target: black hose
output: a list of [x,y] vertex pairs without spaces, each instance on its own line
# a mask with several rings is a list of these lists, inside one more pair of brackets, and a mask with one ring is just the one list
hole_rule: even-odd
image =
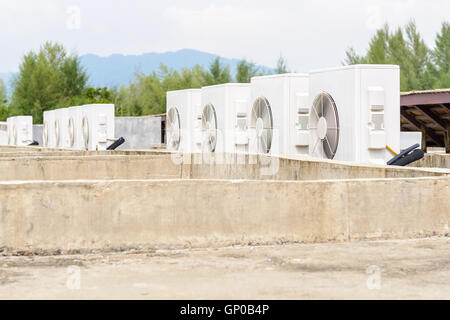
[[108,147],[107,150],[115,150],[124,143],[125,143],[125,139],[122,137],[120,138]]
[[39,146],[39,143],[37,141],[33,141],[32,143],[27,146]]
[[416,149],[411,153],[396,161],[393,165],[398,166],[406,166],[409,164],[422,159],[425,155],[422,149]]

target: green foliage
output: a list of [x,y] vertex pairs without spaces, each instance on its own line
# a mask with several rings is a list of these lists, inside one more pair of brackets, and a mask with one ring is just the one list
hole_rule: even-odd
[[2,79],[0,79],[0,121],[6,121],[6,120],[9,116],[9,110],[7,106],[8,101],[7,100],[7,96],[6,89],[4,83]]
[[255,64],[247,61],[248,60],[243,59],[238,63],[237,67],[236,82],[241,83],[250,83],[252,77],[256,76],[261,74]]
[[277,62],[277,67],[275,71],[276,74],[282,74],[289,73],[289,71],[286,59],[281,55],[280,56]]
[[75,99],[80,97],[84,92],[88,78],[83,68],[81,67],[79,58],[75,55],[68,55],[65,50],[61,45],[47,42],[40,49],[39,53],[30,52],[23,57],[22,62],[19,68],[19,73],[13,81],[13,93],[10,107],[12,114],[31,115],[36,123],[42,123],[43,111],[68,106]]
[[226,83],[232,82],[232,79],[230,71],[229,66],[223,66],[220,61],[220,57],[217,57],[210,66],[208,71],[202,73],[203,75],[203,83],[206,87],[207,86]]
[[[114,97],[114,101],[116,108],[116,115],[121,116],[136,116],[154,114],[160,114],[166,112],[166,95],[168,91],[188,89],[232,82],[229,66],[225,66],[221,63],[219,58],[216,58],[206,71],[202,66],[198,65],[191,68],[184,68],[180,71],[171,70],[166,66],[161,63],[159,71],[147,75],[139,73],[135,74],[134,79],[128,87],[122,85]],[[236,81],[244,83],[250,82],[251,77],[262,74],[258,69],[255,64],[243,60],[238,63]]]
[[450,86],[449,66],[450,56],[449,52],[450,44],[450,38],[449,23],[443,22],[441,32],[437,36],[434,50],[430,50],[426,45],[416,26],[415,22],[412,20],[403,28],[399,28],[392,33],[387,25],[377,31],[371,40],[366,55],[362,56],[357,55],[353,48],[349,48],[346,52],[346,58],[343,63],[347,65],[356,64],[395,64],[400,66],[401,80],[400,86],[402,91],[421,90],[446,87]]
[[445,21],[442,25],[441,32],[437,34],[435,42],[435,49],[431,53],[432,62],[434,63],[431,73],[438,79],[436,85],[437,87],[448,88],[450,87],[450,24]]

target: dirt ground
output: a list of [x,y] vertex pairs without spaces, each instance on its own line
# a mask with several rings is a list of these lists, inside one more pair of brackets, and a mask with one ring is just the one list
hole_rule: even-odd
[[450,299],[450,237],[402,241],[381,241],[328,244],[313,244],[254,247],[232,247],[228,248],[124,253],[42,257],[0,257],[0,299],[404,299]]

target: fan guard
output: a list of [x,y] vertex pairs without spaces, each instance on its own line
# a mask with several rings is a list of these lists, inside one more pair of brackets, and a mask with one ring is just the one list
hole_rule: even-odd
[[60,129],[59,122],[60,121],[56,120],[54,122],[55,132],[56,144],[57,148],[60,144]]
[[168,113],[167,122],[167,130],[166,128],[167,136],[167,143],[171,150],[177,150],[179,149],[181,137],[180,132],[180,119],[179,114],[177,108],[171,108]]
[[215,152],[216,147],[217,143],[217,120],[215,108],[212,104],[208,104],[203,108],[202,119],[202,131],[203,143],[202,147],[203,151],[208,152]]
[[82,120],[82,130],[84,145],[86,150],[90,149],[89,148],[89,134],[90,136],[89,129],[89,122],[87,117],[85,115]]
[[339,142],[339,118],[336,105],[331,95],[327,93],[320,93],[314,100],[310,115],[309,127],[313,143],[312,144],[312,155],[318,156],[323,158],[332,159],[335,157]]
[[69,120],[68,125],[69,141],[70,147],[73,147],[75,142],[75,132],[74,119],[71,117]]
[[253,105],[249,128],[253,130],[256,138],[257,144],[257,152],[266,154],[270,152],[272,146],[273,130],[273,120],[272,113],[269,101],[265,97],[260,97],[255,101]]

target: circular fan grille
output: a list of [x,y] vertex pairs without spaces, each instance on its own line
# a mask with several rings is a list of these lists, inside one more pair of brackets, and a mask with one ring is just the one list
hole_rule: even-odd
[[68,125],[69,141],[70,147],[72,147],[74,146],[75,138],[75,134],[74,119],[71,117],[69,120]]
[[258,153],[269,153],[271,149],[272,145],[273,131],[273,120],[271,108],[269,103],[267,99],[263,97],[257,99],[253,105],[251,117],[250,122],[250,128],[254,131],[256,139]]
[[312,154],[319,157],[331,159],[335,157],[339,141],[339,119],[336,105],[331,95],[327,93],[321,93],[315,98],[310,114],[310,120],[309,124],[312,141]]
[[59,121],[57,120],[55,120],[54,124],[55,128],[55,132],[56,144],[57,148],[60,144],[60,130]]
[[18,140],[17,137],[17,128],[15,123],[13,126],[13,137],[14,145],[18,146],[17,145]]
[[215,109],[212,104],[209,104],[204,107],[202,115],[202,138],[203,136],[202,150],[208,152],[214,152],[216,148],[217,142],[217,119]]
[[168,113],[167,118],[167,130],[166,128],[167,136],[167,143],[170,150],[178,150],[180,145],[181,136],[180,135],[180,120],[178,110],[175,108],[171,108]]
[[82,120],[82,130],[84,145],[86,150],[88,150],[89,146],[89,124],[88,119],[85,115]]

